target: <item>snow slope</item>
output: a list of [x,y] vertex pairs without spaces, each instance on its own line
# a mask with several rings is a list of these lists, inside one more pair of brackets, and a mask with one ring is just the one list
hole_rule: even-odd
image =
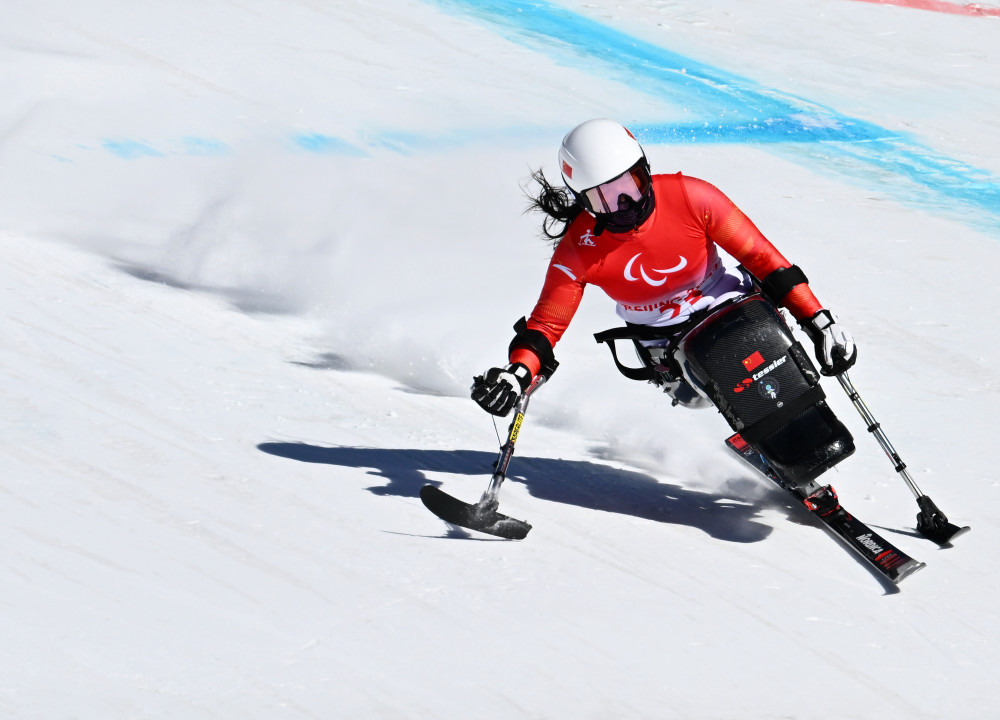
[[[830,718],[984,718],[1000,711],[993,670],[999,660],[998,487],[990,455],[1000,375],[991,317],[999,310],[1000,142],[997,18],[845,0],[589,3],[452,0],[323,3],[310,0],[101,1],[6,0],[0,21],[0,338],[0,450],[0,715],[12,718]],[[859,452],[830,477],[848,508],[929,566],[894,591],[881,584],[797,508],[723,454],[724,421],[715,413],[673,410],[653,388],[621,378],[591,333],[617,324],[610,302],[593,288],[557,352],[563,366],[533,402],[502,496],[503,510],[536,526],[525,542],[501,542],[444,526],[416,498],[426,481],[472,501],[485,489],[498,440],[492,422],[466,398],[470,375],[502,360],[514,320],[532,309],[549,255],[521,193],[531,167],[556,175],[555,150],[565,130],[591,116],[612,116],[636,128],[657,171],[695,174],[720,185],[811,278],[814,289],[855,334],[861,354],[852,377],[925,492],[971,532],[944,551],[914,534],[916,503],[835,385],[827,387],[834,408],[857,435]]]

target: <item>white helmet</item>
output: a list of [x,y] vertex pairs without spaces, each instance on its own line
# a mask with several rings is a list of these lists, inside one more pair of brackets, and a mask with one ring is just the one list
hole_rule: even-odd
[[652,214],[655,204],[652,179],[648,162],[641,147],[630,131],[618,123],[607,119],[594,119],[583,123],[572,130],[564,137],[559,153],[560,167],[564,181],[573,193],[578,203],[597,218],[594,234],[599,235],[606,229],[618,233],[631,231],[643,224]]
[[566,185],[578,195],[589,189],[620,176],[645,158],[643,150],[630,131],[615,121],[601,118],[589,120],[577,126],[564,137],[558,155],[561,172]]

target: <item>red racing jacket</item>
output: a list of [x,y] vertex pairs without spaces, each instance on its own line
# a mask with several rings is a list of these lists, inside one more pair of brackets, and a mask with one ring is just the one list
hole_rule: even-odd
[[[527,322],[527,329],[541,332],[555,347],[577,310],[587,284],[599,286],[617,305],[618,316],[630,323],[659,326],[673,324],[708,303],[714,287],[727,271],[718,251],[719,247],[760,280],[774,271],[791,265],[736,205],[724,193],[706,181],[678,174],[653,176],[654,211],[638,229],[624,233],[603,232],[594,236],[595,219],[589,212],[581,212],[569,226],[550,260],[541,294]],[[823,308],[806,283],[795,286],[781,302],[799,321],[810,317]],[[542,363],[534,350],[514,345],[509,362],[522,362],[536,375]]]

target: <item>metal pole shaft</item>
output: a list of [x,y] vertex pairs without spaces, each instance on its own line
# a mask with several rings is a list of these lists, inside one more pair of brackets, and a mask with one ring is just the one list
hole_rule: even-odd
[[847,373],[844,372],[836,376],[846,393],[866,423],[868,431],[872,433],[890,460],[894,463],[896,471],[901,475],[918,500],[924,495],[906,470],[906,466],[898,454],[851,382]]
[[546,381],[545,375],[539,375],[523,394],[514,407],[514,417],[508,430],[507,440],[501,449],[496,468],[489,485],[480,502],[481,506],[492,505],[496,504],[500,486],[504,480],[509,463],[513,455],[516,441],[519,434],[524,415],[527,409],[531,394]]

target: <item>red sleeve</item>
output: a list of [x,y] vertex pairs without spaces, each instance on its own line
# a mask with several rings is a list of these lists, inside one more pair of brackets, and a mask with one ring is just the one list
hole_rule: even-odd
[[[785,268],[792,265],[767,239],[747,216],[719,189],[707,182],[696,178],[684,177],[684,185],[692,210],[705,222],[707,236],[720,247],[735,258],[757,278],[762,279],[778,268]],[[799,284],[780,303],[790,310],[797,320],[810,318],[823,307],[806,284]]]
[[[549,341],[553,347],[558,343],[576,312],[581,301],[586,283],[582,276],[583,272],[571,247],[566,243],[561,243],[550,262],[540,296],[527,322],[528,329],[541,332]],[[514,348],[509,357],[510,362],[521,362],[531,370],[533,375],[538,373],[541,365],[540,360],[532,350],[525,348]]]

